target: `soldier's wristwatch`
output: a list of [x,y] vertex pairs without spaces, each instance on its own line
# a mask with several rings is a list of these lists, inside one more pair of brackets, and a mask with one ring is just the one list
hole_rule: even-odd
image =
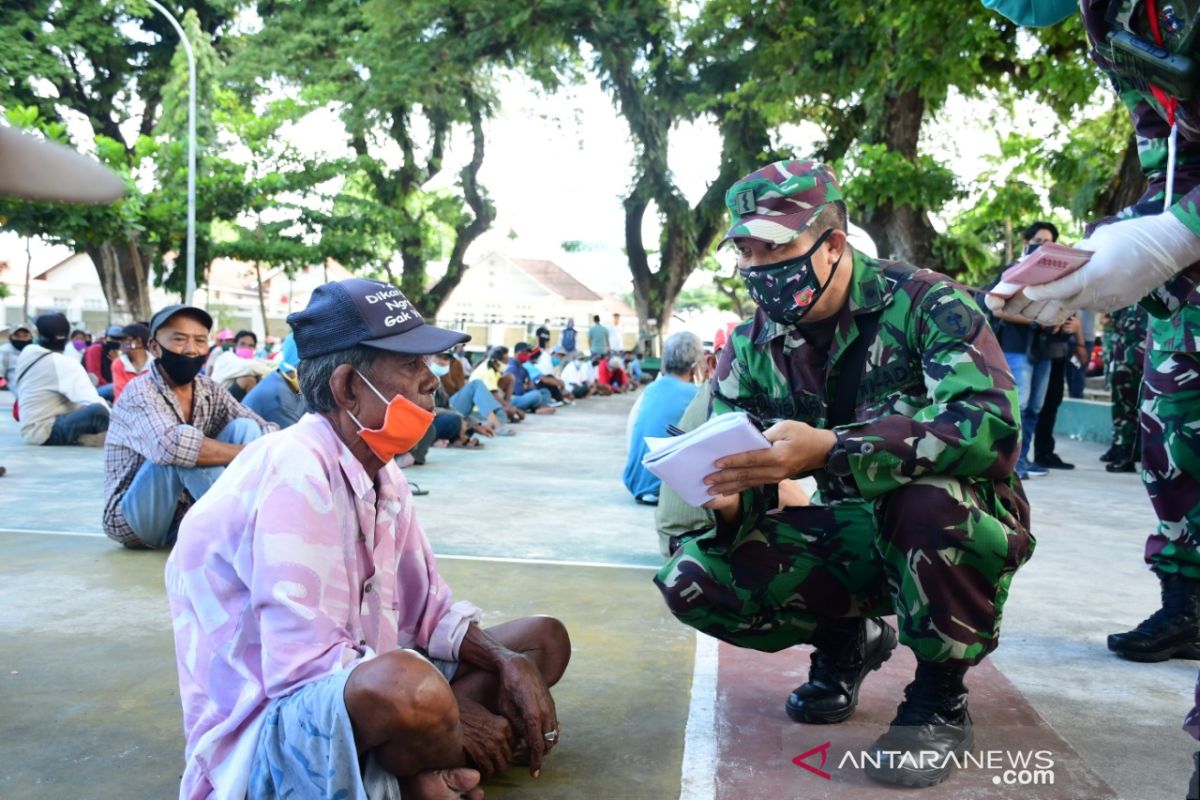
[[845,478],[851,476],[851,469],[849,461],[849,453],[843,441],[839,439],[830,451],[826,460],[826,471],[839,478]]

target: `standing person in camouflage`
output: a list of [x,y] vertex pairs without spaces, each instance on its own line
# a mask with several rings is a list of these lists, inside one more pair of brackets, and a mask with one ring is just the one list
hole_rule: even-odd
[[1112,407],[1113,436],[1111,449],[1101,457],[1108,472],[1136,472],[1136,463],[1142,459],[1138,418],[1139,414],[1139,400],[1146,352],[1145,343],[1147,332],[1147,313],[1141,306],[1133,305],[1115,310],[1109,315],[1111,332],[1111,346],[1108,364]]
[[[1195,424],[1200,417],[1200,132],[1194,121],[1200,118],[1200,93],[1184,101],[1138,78],[1137,65],[1110,44],[1110,34],[1173,51],[1193,27],[1191,12],[1180,18],[1172,4],[1158,2],[1159,16],[1150,20],[1147,4],[1123,0],[1109,23],[1106,3],[1082,3],[1084,22],[1093,56],[1128,109],[1139,141],[1139,158],[1149,186],[1141,199],[1112,219],[1103,220],[1078,247],[1095,251],[1089,262],[1071,275],[1040,287],[1029,287],[1003,307],[1044,324],[1053,324],[1066,309],[1083,308],[1107,311],[1139,302],[1150,314],[1141,401],[1142,477],[1159,521],[1146,543],[1144,557],[1162,585],[1162,607],[1132,630],[1109,636],[1108,648],[1122,657],[1145,661],[1200,657],[1200,426]],[[1076,3],[1054,0],[1043,5],[1042,24],[1070,16]],[[1169,176],[1169,144],[1174,126],[1177,143],[1176,170]],[[1170,202],[1167,197],[1169,180],[1174,180]],[[1009,16],[1023,23],[1023,13]]]
[[[1200,657],[1200,424],[1200,275],[1200,103],[1200,91],[1186,79],[1165,80],[1153,53],[1180,51],[1191,39],[1198,17],[1194,6],[1167,2],[1046,0],[984,0],[984,4],[1025,25],[1053,25],[1081,9],[1092,55],[1130,113],[1148,186],[1143,198],[1094,231],[1079,247],[1096,251],[1087,265],[1061,280],[1027,290],[1005,309],[1051,325],[1065,309],[1078,308],[1107,311],[1140,302],[1150,315],[1140,411],[1142,446],[1142,478],[1159,521],[1146,543],[1144,557],[1161,582],[1162,607],[1132,630],[1108,636],[1108,648],[1121,657],[1142,661]],[[1200,682],[1197,678],[1196,702],[1183,727],[1200,740]]]
[[[655,580],[673,614],[698,630],[741,647],[773,652],[801,643],[815,644],[808,681],[788,696],[787,713],[805,723],[839,723],[854,714],[863,678],[889,658],[898,640],[917,654],[918,668],[890,728],[874,745],[882,761],[867,771],[876,780],[911,786],[932,786],[948,777],[954,758],[974,746],[964,674],[997,646],[1002,608],[1014,573],[1032,554],[1028,504],[1013,472],[1019,445],[1016,387],[994,336],[969,294],[940,274],[856,253],[847,243],[845,202],[832,170],[817,162],[790,160],[769,165],[735,183],[725,197],[735,223],[726,236],[737,248],[740,271],[759,310],[733,331],[712,383],[713,415],[743,410],[765,424],[770,449],[723,458],[709,481],[716,526],[687,536]],[[812,473],[821,491],[811,505],[775,511],[778,482]],[[880,618],[896,612],[900,634]],[[897,754],[935,753],[921,762]]]

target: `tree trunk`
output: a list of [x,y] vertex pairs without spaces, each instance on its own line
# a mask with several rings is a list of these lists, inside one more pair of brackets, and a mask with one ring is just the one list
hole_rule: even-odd
[[[881,257],[896,258],[920,267],[933,267],[933,244],[938,235],[931,223],[925,206],[912,207],[906,204],[897,206],[890,202],[879,205],[863,225],[875,242]],[[881,139],[889,151],[900,154],[909,161],[916,161],[925,105],[916,87],[888,94],[882,116],[883,122]]]
[[25,274],[23,304],[21,322],[26,324],[29,319],[29,303],[32,259],[31,252],[31,239],[26,236],[26,251],[27,261]]
[[255,271],[257,291],[262,319],[263,323],[264,339],[270,335],[270,330],[261,274],[260,262],[257,260],[253,261]]
[[478,102],[473,98],[468,101],[473,141],[472,159],[460,170],[460,180],[464,199],[471,211],[471,216],[463,218],[455,227],[455,237],[445,274],[429,289],[418,294],[423,302],[417,306],[423,315],[432,319],[462,278],[466,271],[465,254],[469,246],[481,235],[490,228],[496,217],[496,211],[478,181],[478,174],[483,164],[485,140],[482,112]]
[[1104,216],[1114,216],[1123,209],[1133,204],[1139,199],[1146,189],[1146,178],[1141,168],[1134,136],[1130,135],[1118,170],[1101,195],[1101,211]]
[[109,309],[109,321],[130,322],[149,319],[151,314],[149,283],[149,259],[140,250],[135,239],[131,238],[123,241],[106,241],[98,243],[87,243],[85,247],[97,270]]

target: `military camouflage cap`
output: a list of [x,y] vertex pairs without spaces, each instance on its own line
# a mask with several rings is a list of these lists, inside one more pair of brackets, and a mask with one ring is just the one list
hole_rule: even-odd
[[833,170],[827,165],[811,160],[790,159],[777,162],[749,174],[732,185],[725,194],[726,204],[735,222],[722,240],[722,244],[729,239],[746,237],[776,244],[784,244],[794,239],[805,230],[824,204],[844,198]]

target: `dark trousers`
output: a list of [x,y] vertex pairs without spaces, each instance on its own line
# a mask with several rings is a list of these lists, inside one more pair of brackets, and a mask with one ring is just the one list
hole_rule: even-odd
[[43,444],[53,446],[74,445],[82,435],[99,433],[107,431],[109,424],[109,409],[101,403],[84,405],[69,413],[56,417],[49,437]]
[[1051,359],[1050,372],[1044,401],[1035,428],[1033,449],[1035,462],[1043,459],[1054,453],[1055,443],[1053,435],[1058,410],[1061,405],[1064,396],[1066,357]]

